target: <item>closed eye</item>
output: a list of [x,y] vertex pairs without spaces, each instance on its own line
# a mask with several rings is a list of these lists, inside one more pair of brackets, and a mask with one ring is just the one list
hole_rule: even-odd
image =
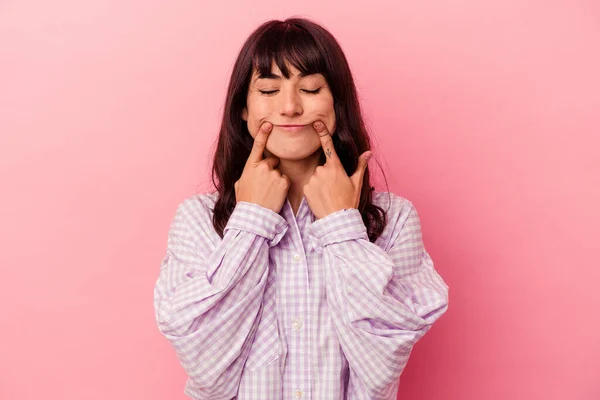
[[260,93],[270,95],[268,94],[272,94],[278,91],[276,90],[268,91],[260,90],[259,89]]
[[311,91],[312,90],[305,90],[303,89],[304,92],[312,94],[316,94],[320,92],[321,88],[316,89]]
[[[316,94],[320,92],[321,88],[317,88],[319,89],[311,90],[302,89],[305,93],[312,94]],[[272,90],[268,91],[264,90],[260,90],[258,91],[262,94],[269,95],[278,92],[278,90]]]

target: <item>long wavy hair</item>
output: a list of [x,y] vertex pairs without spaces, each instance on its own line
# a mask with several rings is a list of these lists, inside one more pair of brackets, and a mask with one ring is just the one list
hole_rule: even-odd
[[[234,184],[240,177],[253,145],[253,139],[242,116],[242,111],[246,106],[246,99],[252,74],[255,70],[264,75],[270,73],[273,60],[288,80],[290,73],[287,62],[303,73],[320,73],[325,77],[333,96],[336,121],[336,134],[332,136],[334,147],[348,175],[352,175],[357,168],[359,155],[371,148],[369,136],[362,115],[353,78],[346,58],[338,42],[326,29],[312,21],[302,18],[289,18],[283,21],[273,20],[263,23],[250,35],[242,47],[233,68],[228,88],[220,130],[212,167],[212,182],[218,192],[218,198],[214,207],[213,226],[221,237],[228,220],[236,204]],[[366,226],[369,239],[372,243],[380,236],[386,224],[386,211],[371,202],[374,188],[370,186],[370,175],[367,167],[364,176],[358,209]],[[324,154],[321,148],[319,165],[326,163]]]

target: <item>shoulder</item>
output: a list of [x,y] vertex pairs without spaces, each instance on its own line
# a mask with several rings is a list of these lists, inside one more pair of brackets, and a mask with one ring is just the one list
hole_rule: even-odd
[[372,203],[384,209],[388,217],[388,223],[393,220],[407,217],[415,208],[412,202],[408,199],[392,192],[385,192],[373,191]]
[[184,226],[193,233],[202,234],[213,230],[212,223],[214,205],[218,197],[218,192],[195,194],[182,199],[177,206],[171,226]]
[[195,194],[182,199],[178,204],[175,211],[175,217],[178,217],[188,219],[204,219],[208,216],[212,217],[214,205],[218,197],[218,192],[207,193]]
[[377,205],[381,207],[386,211],[388,210],[393,213],[401,211],[413,207],[412,202],[408,199],[397,194],[392,192],[385,192],[374,190],[373,193],[372,200],[373,204]]
[[418,216],[413,203],[408,199],[392,192],[385,192],[373,191],[372,203],[382,208],[386,215],[386,224],[381,236],[379,239],[383,242],[382,245],[387,247],[396,240],[403,228],[410,219],[416,219],[418,224]]
[[212,219],[212,215],[214,206],[218,198],[218,192],[195,194],[183,199],[179,204],[177,208],[177,213],[186,214],[191,217],[206,217],[209,213]]
[[195,194],[181,200],[177,206],[171,221],[169,229],[169,246],[175,248],[174,246],[184,247],[195,251],[204,256],[209,255],[211,251],[220,240],[220,237],[214,229],[212,222],[214,205],[217,198],[217,192],[211,193]]

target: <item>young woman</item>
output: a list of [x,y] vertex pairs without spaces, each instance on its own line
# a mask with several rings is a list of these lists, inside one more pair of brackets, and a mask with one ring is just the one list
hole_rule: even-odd
[[349,66],[339,44],[326,29],[306,19],[293,18],[282,21],[268,21],[256,29],[243,45],[232,72],[213,167],[213,180],[216,192],[189,197],[179,204],[169,230],[168,244],[154,292],[157,326],[174,348],[188,377],[184,393],[194,399],[396,399],[400,376],[417,341],[448,308],[448,287],[436,271],[423,243],[419,217],[411,201],[394,194],[371,189],[367,163],[372,154]]

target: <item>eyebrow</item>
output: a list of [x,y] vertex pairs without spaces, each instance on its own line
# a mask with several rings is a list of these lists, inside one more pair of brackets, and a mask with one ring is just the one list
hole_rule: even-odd
[[[281,80],[282,78],[281,76],[273,73],[272,72],[268,72],[268,73],[263,75],[259,74],[257,76],[254,80],[255,81],[259,79],[272,79]],[[315,75],[318,73],[303,72],[301,72],[297,75],[302,78],[311,75]]]

